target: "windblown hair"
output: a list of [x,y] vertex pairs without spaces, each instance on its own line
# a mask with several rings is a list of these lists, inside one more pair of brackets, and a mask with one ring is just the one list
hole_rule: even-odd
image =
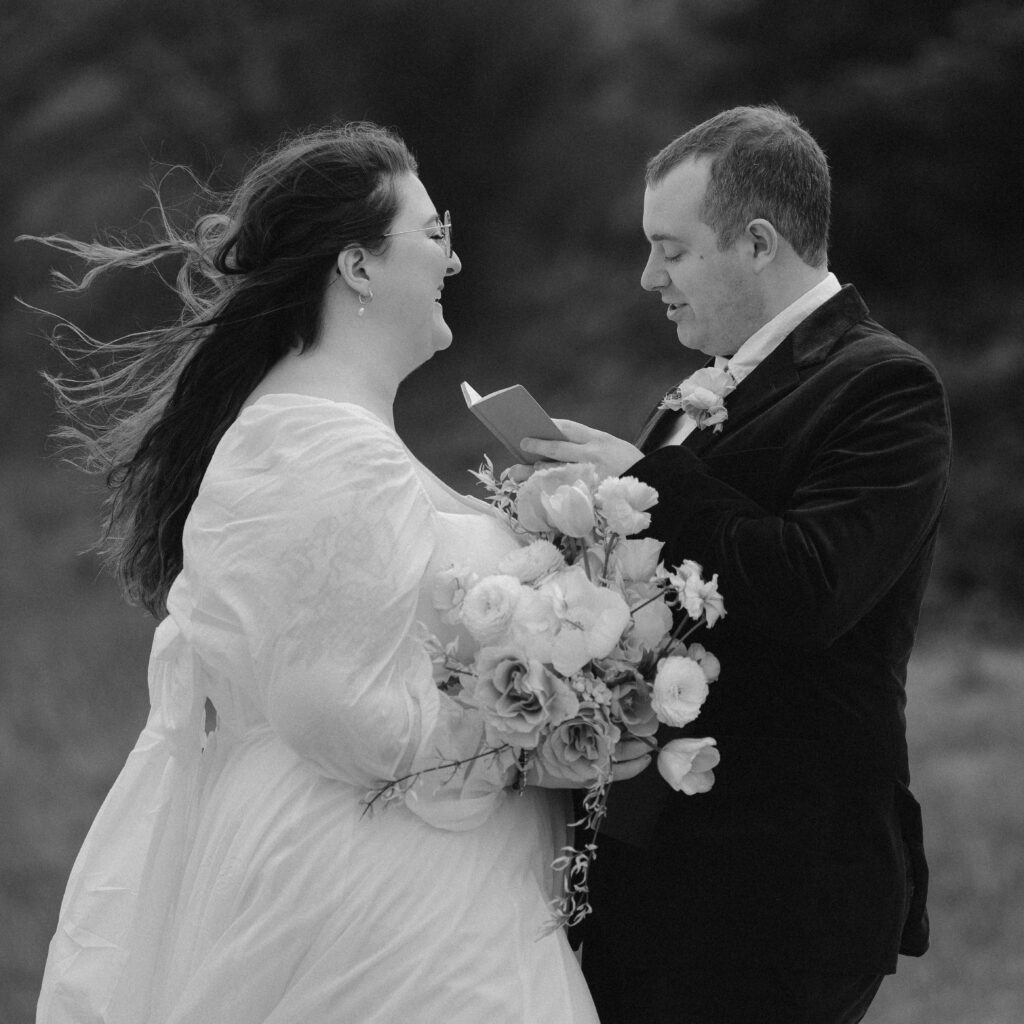
[[648,186],[658,185],[676,166],[691,158],[711,156],[710,175],[701,210],[701,219],[716,232],[720,250],[729,247],[745,230],[750,221],[759,217],[770,222],[806,264],[817,268],[826,264],[830,214],[830,176],[827,160],[820,147],[794,116],[774,106],[733,107],[688,130],[652,158],[647,165],[646,178]]
[[180,261],[175,288],[183,304],[178,323],[102,342],[63,321],[52,334],[53,343],[77,363],[99,354],[106,362],[83,378],[47,377],[68,423],[56,433],[89,472],[104,473],[110,490],[102,538],[98,544],[128,598],[162,617],[170,585],[182,567],[182,531],[215,447],[260,379],[294,346],[303,352],[317,341],[325,294],[340,251],[357,245],[381,252],[399,204],[395,178],[417,170],[415,159],[398,136],[370,123],[352,123],[291,137],[254,164],[236,190],[220,201],[220,211],[202,216],[188,232],[174,228],[155,188],[161,224],[158,238],[148,244],[81,242],[61,236],[27,237],[82,259],[91,268],[77,281],[55,271],[58,288],[79,293],[112,268],[145,267],[167,258]]

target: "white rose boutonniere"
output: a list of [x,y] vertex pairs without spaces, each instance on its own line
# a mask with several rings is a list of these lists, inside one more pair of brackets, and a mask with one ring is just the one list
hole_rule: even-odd
[[715,433],[721,432],[724,422],[729,417],[723,401],[737,386],[737,382],[729,371],[712,367],[705,367],[686,378],[680,385],[669,392],[659,405],[659,409],[681,411],[692,416],[699,430],[712,425]]

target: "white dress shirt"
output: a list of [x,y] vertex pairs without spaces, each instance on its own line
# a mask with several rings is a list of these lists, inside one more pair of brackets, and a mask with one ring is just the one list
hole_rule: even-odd
[[[824,279],[803,294],[749,337],[731,357],[715,357],[715,368],[728,370],[739,385],[800,323],[842,289],[835,274],[829,273]],[[680,443],[696,428],[696,422],[690,414],[686,413],[681,416],[676,428],[661,447]]]

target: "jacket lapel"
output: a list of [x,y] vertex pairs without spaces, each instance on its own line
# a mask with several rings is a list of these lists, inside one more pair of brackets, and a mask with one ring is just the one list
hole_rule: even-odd
[[[728,413],[722,432],[716,434],[712,428],[692,431],[682,443],[697,455],[701,454],[739,425],[750,420],[798,385],[802,369],[823,361],[843,334],[854,324],[868,315],[867,308],[854,288],[848,284],[799,324],[737,387],[725,402]],[[664,440],[663,419],[674,414],[662,412],[652,413],[636,445],[647,453],[659,442]]]
[[[656,405],[647,418],[633,442],[644,454],[648,454],[659,447],[677,423],[682,413],[672,410],[663,410]],[[705,368],[714,365],[714,358],[709,358],[700,368]],[[682,443],[686,444],[699,431],[693,431]]]
[[633,444],[646,454],[652,449],[652,441],[660,432],[659,427],[663,426],[664,422],[670,413],[655,406],[651,411],[636,437]]

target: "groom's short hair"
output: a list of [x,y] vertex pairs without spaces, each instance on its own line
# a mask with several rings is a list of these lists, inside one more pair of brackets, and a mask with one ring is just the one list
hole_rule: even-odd
[[647,165],[646,180],[649,187],[659,184],[674,168],[688,159],[711,156],[710,176],[701,209],[701,219],[716,232],[719,248],[724,249],[737,239],[752,219],[762,218],[770,222],[806,264],[817,267],[826,263],[830,213],[830,174],[825,154],[796,118],[776,106],[739,106],[718,114],[684,133],[651,159]]

